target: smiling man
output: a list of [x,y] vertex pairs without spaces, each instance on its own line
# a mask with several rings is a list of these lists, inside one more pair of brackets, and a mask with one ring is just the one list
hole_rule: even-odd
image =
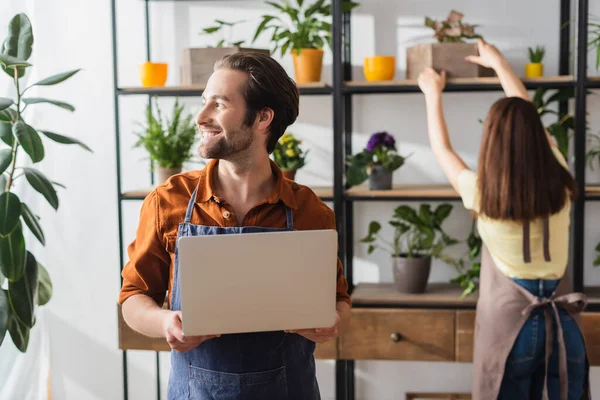
[[[123,284],[119,298],[125,321],[135,330],[147,336],[166,338],[172,349],[168,399],[294,399],[311,400],[320,398],[313,355],[316,343],[323,343],[336,337],[349,318],[350,301],[340,259],[337,263],[337,315],[334,327],[287,332],[267,332],[189,337],[182,334],[178,272],[176,249],[178,236],[326,229],[335,229],[335,214],[310,189],[284,178],[282,172],[269,157],[282,133],[298,118],[299,97],[296,85],[281,66],[271,57],[252,52],[240,52],[226,57],[216,64],[203,95],[203,108],[196,120],[202,136],[198,155],[210,160],[204,169],[176,175],[158,187],[143,202],[136,238],[128,248],[129,260],[123,271]],[[168,309],[162,308],[167,293]],[[184,229],[178,230],[179,223],[184,223]],[[301,257],[300,253],[289,257]]]

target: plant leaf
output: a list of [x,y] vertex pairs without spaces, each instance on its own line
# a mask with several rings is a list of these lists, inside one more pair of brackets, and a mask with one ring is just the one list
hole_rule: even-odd
[[38,289],[38,297],[37,301],[38,305],[42,306],[48,303],[52,296],[53,288],[52,281],[46,269],[42,264],[38,263],[38,280],[39,284]]
[[[6,333],[8,328],[8,321],[10,308],[8,302],[6,291],[0,288],[0,345],[2,344]],[[1,286],[1,280],[0,283]]]
[[0,237],[7,237],[17,226],[21,213],[21,203],[18,196],[11,192],[3,192],[0,196]]
[[441,224],[450,214],[453,208],[453,206],[449,204],[441,204],[443,205],[439,205],[435,211],[435,217],[439,224]]
[[11,337],[13,342],[18,349],[22,352],[25,353],[28,347],[29,337],[30,328],[27,327],[20,322],[13,313],[9,313],[8,328]]
[[6,191],[7,181],[6,177],[4,174],[0,174],[0,193],[4,193]]
[[45,237],[42,229],[38,221],[38,218],[33,214],[28,206],[24,202],[21,205],[21,214],[25,223],[33,234],[39,240],[42,245],[45,245]]
[[25,267],[26,250],[23,236],[20,222],[15,230],[7,237],[0,237],[0,269],[5,277],[10,280],[15,280],[20,279],[23,275]]
[[31,86],[45,86],[54,85],[62,82],[68,79],[80,71],[82,69],[77,69],[75,70],[69,71],[57,74],[49,77],[37,82]]
[[70,111],[74,111],[75,107],[67,103],[60,101],[51,99],[39,98],[25,98],[21,100],[27,105],[34,104],[48,103]]
[[74,138],[62,135],[48,131],[39,131],[50,139],[58,143],[65,144],[76,144],[83,148],[84,149],[93,153],[93,151],[86,145],[80,141]]
[[0,97],[0,110],[3,110],[11,106],[13,103],[12,99]]
[[13,133],[19,143],[30,157],[33,163],[36,163],[43,160],[45,153],[43,144],[36,130],[22,121],[17,121],[13,126]]
[[25,272],[20,280],[13,281],[9,281],[9,288],[8,293],[10,306],[19,321],[27,327],[32,328],[34,323],[34,312],[37,302],[38,280],[38,264],[33,254],[28,251],[25,264]]
[[12,77],[14,77],[13,68],[27,67],[32,65],[24,60],[20,59],[4,54],[0,54],[0,66]]
[[54,209],[58,209],[59,203],[56,191],[53,186],[51,182],[40,172],[34,169],[30,168],[23,168],[26,178],[32,187],[37,191],[42,194]]
[[13,127],[12,124],[8,123],[0,122],[0,139],[6,144],[11,147],[14,145],[14,138],[12,132]]
[[[34,41],[31,23],[28,17],[23,12],[14,16],[9,23],[8,30],[8,35],[5,40],[2,47],[2,52],[4,56],[9,56],[24,61],[28,60],[31,55],[33,42]],[[25,71],[25,66],[29,66],[30,64],[24,65],[17,69],[19,78],[23,76]],[[14,78],[14,71],[5,69],[5,72]]]
[[0,122],[4,123],[8,123],[12,124],[17,118],[17,113],[14,109],[10,108],[8,108],[1,111],[0,112]]
[[0,150],[0,174],[1,174],[8,168],[12,161],[13,157],[12,149],[4,149]]

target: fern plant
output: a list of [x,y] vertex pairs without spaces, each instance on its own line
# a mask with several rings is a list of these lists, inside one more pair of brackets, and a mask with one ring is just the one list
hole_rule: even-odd
[[543,60],[545,53],[545,47],[543,46],[536,46],[536,48],[534,49],[530,47],[528,49],[530,62],[533,63],[541,63]]

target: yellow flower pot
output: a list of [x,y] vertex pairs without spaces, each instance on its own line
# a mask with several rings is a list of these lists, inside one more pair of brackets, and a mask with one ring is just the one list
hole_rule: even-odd
[[382,81],[391,80],[394,78],[396,67],[396,60],[394,56],[374,56],[365,58],[363,69],[365,77],[367,81]]
[[525,69],[526,77],[531,78],[539,77],[543,76],[544,72],[544,64],[542,63],[530,63],[526,64]]
[[296,80],[297,83],[319,82],[321,80],[322,64],[324,51],[321,49],[301,49],[300,51],[296,50],[292,50],[292,54]]
[[168,64],[164,63],[159,63],[145,62],[139,66],[139,70],[140,78],[143,87],[160,87],[165,85],[167,78],[168,68]]

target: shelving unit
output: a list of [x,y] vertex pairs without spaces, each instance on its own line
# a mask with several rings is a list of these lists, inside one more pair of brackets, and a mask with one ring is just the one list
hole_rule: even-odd
[[[342,13],[341,0],[332,0],[333,75],[331,84],[319,83],[298,86],[301,96],[331,96],[333,120],[333,159],[334,179],[332,187],[311,187],[322,200],[333,202],[339,236],[339,255],[344,265],[344,273],[349,282],[357,323],[370,322],[374,319],[399,315],[421,323],[430,323],[433,315],[450,324],[444,328],[454,340],[450,347],[449,338],[431,338],[432,346],[446,349],[441,354],[435,354],[400,343],[390,356],[381,356],[380,349],[370,349],[371,353],[358,351],[353,341],[361,337],[353,329],[349,335],[318,349],[316,357],[336,360],[336,400],[354,400],[354,359],[369,359],[368,354],[375,354],[378,359],[408,359],[469,361],[472,343],[472,328],[477,295],[460,300],[460,288],[447,284],[429,284],[428,293],[421,295],[403,295],[395,291],[392,284],[353,284],[354,203],[360,202],[419,201],[461,201],[458,195],[449,185],[399,185],[388,191],[371,191],[365,186],[347,188],[344,183],[346,157],[352,151],[352,97],[360,95],[421,93],[415,81],[367,82],[353,80],[351,60],[351,26],[349,13]],[[577,25],[577,43],[574,53],[577,68],[571,76],[569,69],[569,30],[561,29],[559,39],[559,76],[523,80],[526,87],[532,90],[539,88],[555,89],[574,88],[576,93],[575,104],[576,121],[586,121],[586,89],[600,89],[600,77],[587,77],[586,57],[588,0],[578,0]],[[590,298],[588,311],[600,311],[600,288],[584,287],[583,277],[585,201],[600,201],[600,186],[585,185],[585,123],[578,123],[574,134],[575,175],[580,192],[585,193],[573,205],[571,264],[574,289],[585,291]],[[119,99],[123,96],[159,96],[198,97],[203,93],[204,86],[147,88],[118,86],[116,14],[116,0],[111,0],[112,14],[115,120],[120,258],[120,271],[124,264],[122,221],[122,205],[124,201],[141,201],[152,191],[153,185],[124,193],[121,186],[120,132],[119,125]],[[156,350],[157,378],[157,396],[160,400],[159,351],[169,351],[164,341],[142,337],[129,329],[122,319],[119,308],[119,329],[120,347],[123,351],[124,398],[128,399],[127,368],[127,350]],[[445,90],[449,92],[479,92],[500,91],[501,87],[497,78],[475,78],[471,79],[450,79]],[[147,58],[150,62],[150,41],[149,3],[157,1],[203,1],[199,0],[139,0],[145,3]],[[560,25],[570,20],[571,0],[560,0]],[[392,335],[392,341],[401,343],[401,336]],[[563,101],[559,107],[565,111],[569,105]],[[600,357],[591,361],[600,363]]]

